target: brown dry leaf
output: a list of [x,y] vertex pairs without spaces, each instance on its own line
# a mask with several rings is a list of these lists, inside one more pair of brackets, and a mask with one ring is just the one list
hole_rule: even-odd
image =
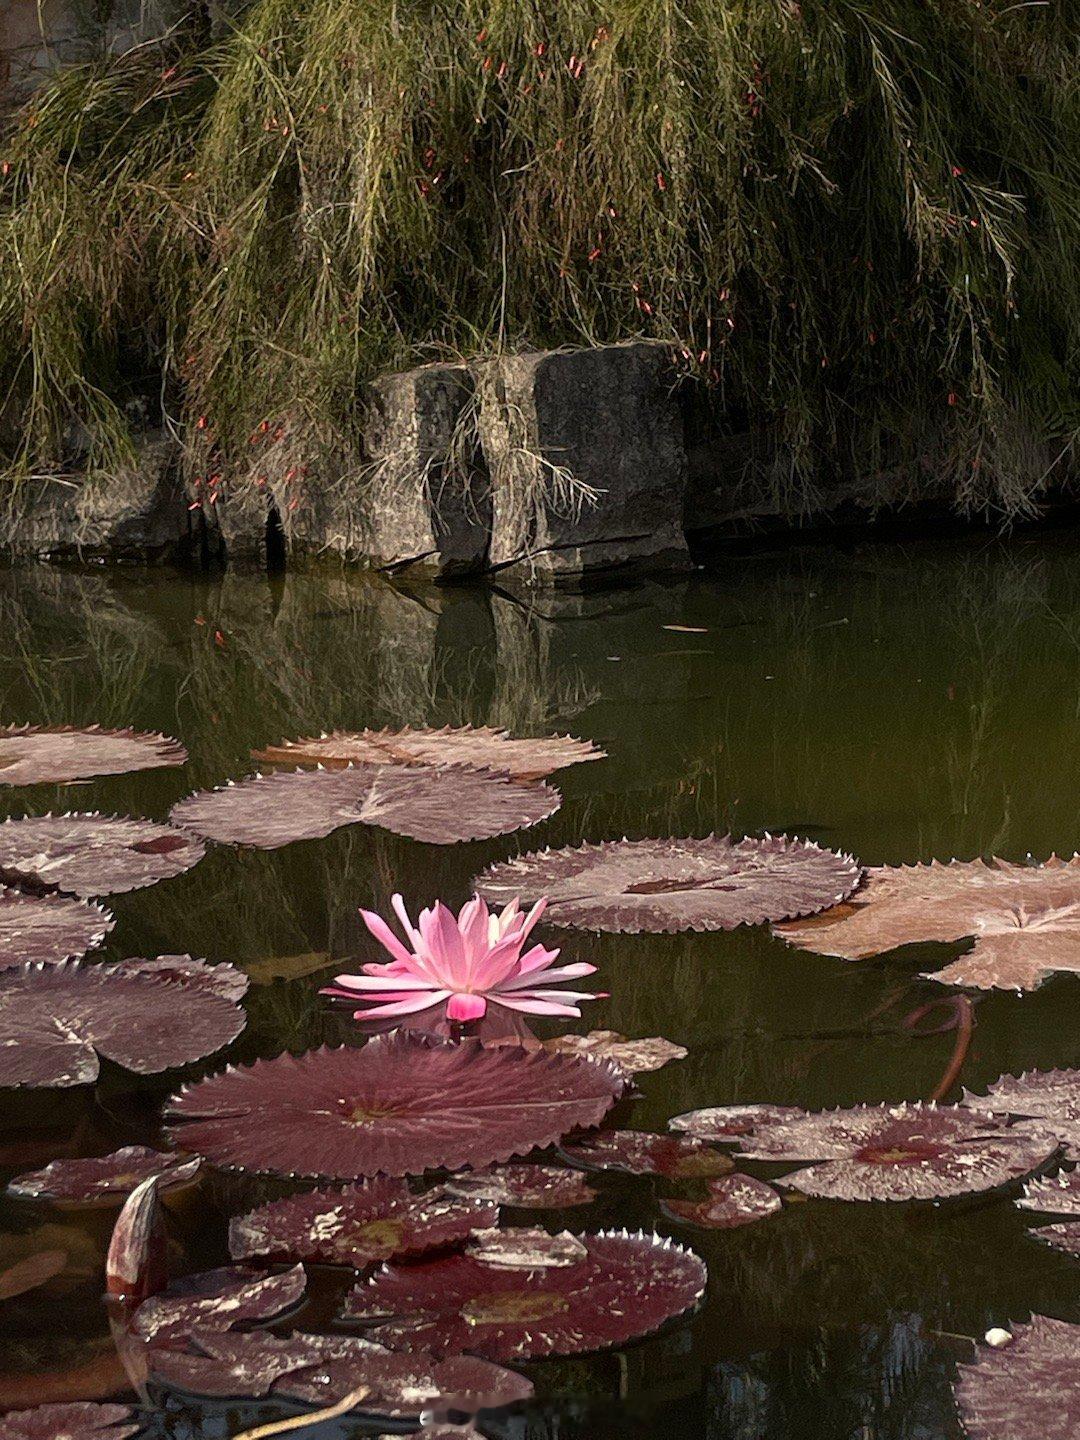
[[335,960],[326,952],[310,952],[291,956],[268,957],[244,963],[244,969],[253,985],[268,985],[277,980],[292,980],[314,974],[335,964]]
[[974,947],[949,965],[926,976],[939,982],[988,989],[1032,990],[1048,975],[1059,970],[1080,972],[1080,855],[1064,860],[1054,855],[1041,865],[1020,865],[996,859],[868,869],[863,885],[850,900],[813,918],[774,925],[774,933],[799,948],[856,961],[913,943],[952,942],[974,936]]
[[46,1249],[37,1251],[0,1272],[0,1301],[8,1300],[36,1288],[63,1272],[67,1263],[67,1251],[60,1249]]

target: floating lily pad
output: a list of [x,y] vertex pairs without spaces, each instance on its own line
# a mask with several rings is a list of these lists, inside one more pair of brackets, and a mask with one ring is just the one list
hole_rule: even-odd
[[474,1234],[468,1242],[466,1253],[481,1264],[502,1269],[531,1270],[575,1265],[587,1259],[588,1252],[584,1243],[577,1237],[565,1231],[554,1235],[540,1227],[508,1227],[485,1229]]
[[226,1071],[186,1088],[171,1103],[171,1113],[182,1122],[172,1128],[172,1137],[183,1148],[225,1165],[260,1172],[354,1179],[366,1176],[418,1174],[429,1168],[455,1169],[502,1161],[552,1143],[577,1126],[595,1126],[622,1091],[623,1077],[612,1066],[515,1047],[489,1049],[476,1040],[453,1042],[408,1030],[374,1038],[360,1048],[322,1049],[297,1057],[286,1055]]
[[85,966],[76,961],[53,965],[28,965],[0,972],[0,1086],[64,1087],[93,1082],[98,1076],[100,1055],[140,1074],[152,1074],[199,1059],[235,1039],[247,1022],[242,1008],[196,983],[186,986],[163,975],[128,973],[123,964]]
[[964,1105],[976,1110],[989,1110],[1036,1118],[1041,1127],[1053,1131],[1063,1143],[1080,1146],[1080,1070],[1058,1069],[1050,1071],[1029,1071],[1017,1076],[1003,1075],[990,1086],[986,1096],[980,1096],[964,1089]]
[[185,764],[188,757],[186,749],[176,740],[156,732],[138,732],[132,729],[104,729],[100,727],[34,726],[0,727],[0,784],[19,786],[41,783],[64,783],[75,780]]
[[365,822],[426,843],[447,844],[502,835],[547,818],[562,804],[559,792],[540,782],[518,782],[503,774],[461,766],[428,767],[424,766],[360,765],[338,770],[300,770],[257,775],[215,790],[193,794],[172,808],[172,821],[218,843],[273,849],[297,841],[323,838],[342,826]]
[[814,919],[777,926],[775,933],[799,948],[854,961],[920,941],[952,942],[975,936],[973,947],[942,970],[926,973],[928,978],[944,983],[987,989],[1032,990],[1056,970],[1080,971],[1080,856],[1066,861],[1054,856],[1041,865],[1024,865],[991,859],[868,869],[863,886],[850,902]]
[[601,1133],[562,1147],[562,1153],[573,1163],[588,1169],[613,1170],[636,1175],[652,1174],[674,1179],[709,1178],[728,1174],[734,1167],[731,1159],[702,1141],[628,1130],[616,1130]]
[[297,1333],[284,1338],[256,1332],[199,1332],[191,1339],[197,1353],[156,1349],[151,1357],[155,1374],[166,1382],[198,1394],[260,1398],[271,1394],[322,1405],[332,1404],[363,1384],[369,1391],[356,1409],[393,1418],[411,1418],[436,1406],[468,1412],[512,1404],[530,1398],[534,1388],[526,1378],[487,1362],[459,1355],[438,1363],[429,1356],[409,1356],[393,1353],[360,1338]]
[[813,913],[844,899],[855,887],[862,871],[855,860],[806,842],[782,836],[735,841],[729,836],[703,838],[627,840],[534,853],[492,866],[475,881],[475,890],[487,900],[503,903],[518,895],[525,903],[549,896],[545,920],[556,925],[617,932],[659,932],[727,930],[742,925]]
[[162,1152],[141,1146],[128,1146],[104,1156],[55,1160],[41,1170],[17,1176],[7,1185],[8,1197],[24,1200],[41,1200],[72,1205],[110,1203],[120,1203],[134,1188],[152,1175],[158,1176],[159,1189],[164,1190],[185,1184],[196,1177],[201,1161],[171,1152]]
[[172,1345],[197,1333],[232,1329],[237,1325],[274,1320],[296,1307],[304,1296],[307,1278],[301,1264],[279,1274],[268,1275],[253,1268],[225,1267],[176,1280],[166,1291],[147,1300],[135,1312],[131,1327],[134,1335],[155,1345]]
[[1029,1233],[1035,1238],[1068,1255],[1080,1258],[1080,1221],[1068,1221],[1034,1228]]
[[1019,1208],[1045,1213],[1074,1216],[1080,1219],[1080,1170],[1073,1171],[1031,1181],[1025,1185],[1022,1197],[1015,1202]]
[[346,1319],[382,1321],[372,1337],[395,1348],[421,1348],[436,1354],[471,1352],[496,1360],[524,1359],[559,1354],[574,1354],[620,1345],[656,1330],[667,1321],[696,1307],[705,1291],[706,1271],[703,1262],[693,1253],[655,1235],[629,1234],[624,1231],[582,1236],[588,1256],[573,1265],[524,1270],[496,1268],[463,1255],[406,1266],[390,1264],[350,1292],[345,1305]]
[[782,1202],[775,1189],[763,1181],[743,1174],[731,1174],[708,1182],[708,1199],[697,1201],[672,1199],[661,1201],[661,1210],[671,1218],[709,1229],[731,1229],[763,1219],[781,1210]]
[[686,1048],[659,1037],[630,1039],[614,1031],[600,1030],[583,1035],[564,1034],[545,1041],[544,1048],[554,1053],[576,1054],[609,1061],[628,1074],[657,1071],[671,1061],[685,1059],[689,1052]]
[[502,1206],[533,1209],[551,1209],[568,1208],[591,1203],[597,1194],[578,1171],[537,1164],[510,1164],[451,1176],[443,1188],[453,1194],[468,1196]]
[[403,1182],[383,1178],[345,1189],[318,1190],[275,1201],[230,1222],[230,1253],[234,1259],[298,1260],[359,1268],[390,1258],[461,1243],[474,1230],[495,1225],[498,1221],[498,1206],[437,1191],[413,1196]]
[[789,1122],[810,1113],[798,1107],[763,1104],[750,1104],[706,1108],[683,1113],[669,1120],[669,1127],[673,1130],[701,1140],[716,1144],[741,1142],[748,1137],[757,1136],[773,1126]]
[[186,954],[179,954],[145,958],[129,958],[120,963],[126,973],[159,978],[187,990],[200,990],[233,1002],[239,1001],[247,992],[250,982],[246,973],[227,962],[213,964]]
[[32,1409],[8,1412],[0,1416],[0,1440],[127,1440],[143,1429],[133,1410],[126,1405],[75,1402],[42,1405]]
[[753,1138],[742,1154],[750,1158],[802,1163],[820,1161],[778,1182],[809,1195],[852,1201],[933,1200],[990,1190],[1032,1173],[1051,1158],[1058,1147],[1055,1139],[1045,1133],[1007,1128],[1002,1119],[953,1106],[905,1104],[872,1106],[807,1114],[787,1123],[772,1126]]
[[14,889],[0,887],[0,970],[18,966],[28,962],[51,963],[80,958],[102,942],[115,923],[112,915],[101,907],[69,896],[54,894],[27,894]]
[[1013,1325],[1013,1339],[1007,1346],[982,1349],[976,1364],[961,1364],[954,1392],[966,1435],[972,1440],[1076,1440],[1080,1415],[1076,1397],[1076,1377],[1080,1363],[1080,1325],[1036,1315],[1028,1325]]
[[88,813],[16,818],[0,823],[0,873],[8,881],[53,887],[85,898],[135,890],[181,874],[192,867],[206,854],[203,842],[170,826],[143,819]]
[[338,769],[350,764],[463,765],[505,773],[517,780],[539,780],[568,765],[604,758],[605,752],[589,741],[558,735],[536,738],[515,738],[505,730],[468,726],[437,729],[365,730],[358,732],[335,731],[321,736],[289,741],[252,752],[252,758],[261,764],[297,766],[319,765]]

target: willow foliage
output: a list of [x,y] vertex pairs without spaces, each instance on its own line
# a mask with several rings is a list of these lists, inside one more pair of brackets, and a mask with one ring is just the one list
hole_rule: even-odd
[[1080,432],[1080,3],[1035,7],[998,0],[311,0],[255,0],[213,44],[193,30],[165,45],[58,75],[14,117],[4,143],[0,211],[0,434],[9,475],[59,466],[81,445],[93,466],[112,466],[125,453],[125,401],[133,391],[159,388],[168,422],[183,428],[192,472],[246,476],[302,462],[316,479],[355,463],[358,385],[378,368],[517,345],[591,344],[640,334],[668,340],[732,426],[774,436],[760,451],[763,482],[787,485],[803,507],[837,474],[909,474],[914,485],[944,486],[962,508],[1025,510]]

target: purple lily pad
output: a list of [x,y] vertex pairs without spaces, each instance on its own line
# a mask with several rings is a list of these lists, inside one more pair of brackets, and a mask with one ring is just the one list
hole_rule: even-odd
[[1012,1342],[1004,1347],[981,1350],[976,1364],[961,1364],[954,1392],[966,1435],[972,1440],[1076,1440],[1080,1418],[1075,1379],[1080,1361],[1080,1326],[1036,1315],[1028,1325],[1014,1325]]
[[846,898],[858,884],[862,872],[854,858],[820,848],[815,843],[782,836],[734,840],[729,836],[703,838],[626,840],[534,853],[492,866],[475,881],[475,891],[489,901],[503,903],[518,895],[526,903],[548,896],[547,922],[556,925],[614,932],[655,933],[722,930],[815,913]]
[[297,841],[323,838],[342,826],[365,822],[425,843],[446,844],[489,838],[537,823],[554,813],[562,802],[559,792],[540,782],[519,782],[504,774],[461,766],[360,765],[337,770],[300,770],[257,775],[212,791],[195,793],[172,807],[171,821],[218,843],[273,849]]
[[395,1257],[462,1243],[473,1231],[498,1224],[498,1206],[478,1201],[458,1198],[439,1190],[413,1196],[404,1182],[384,1178],[337,1190],[318,1190],[274,1201],[231,1222],[229,1244],[233,1259],[296,1260],[359,1268]]
[[1068,1221],[1034,1228],[1029,1233],[1035,1238],[1068,1255],[1080,1258],[1080,1221]]
[[661,1037],[630,1039],[613,1031],[599,1030],[584,1035],[563,1034],[543,1042],[544,1048],[554,1053],[572,1054],[608,1060],[630,1075],[656,1071],[672,1061],[687,1058],[688,1050]]
[[789,1122],[810,1113],[798,1107],[758,1104],[748,1104],[707,1108],[686,1112],[671,1119],[668,1124],[671,1130],[714,1144],[740,1143],[748,1137],[755,1136],[772,1126]]
[[95,725],[83,728],[68,726],[21,726],[0,728],[0,784],[19,786],[40,783],[65,783],[69,781],[184,764],[188,758],[186,749],[176,740],[156,732],[138,732],[132,729],[104,729]]
[[582,1236],[588,1255],[576,1264],[524,1270],[497,1268],[462,1255],[408,1266],[389,1264],[348,1294],[344,1312],[347,1319],[381,1322],[372,1337],[395,1348],[420,1348],[436,1354],[472,1352],[497,1361],[579,1353],[621,1345],[658,1329],[667,1321],[696,1307],[705,1291],[706,1269],[697,1255],[655,1235],[629,1234],[624,1231]]
[[8,1412],[0,1416],[0,1440],[127,1440],[143,1428],[131,1407],[125,1405],[75,1402],[42,1405],[32,1409]]
[[8,1185],[6,1193],[10,1198],[76,1204],[120,1203],[141,1183],[152,1176],[158,1176],[158,1188],[163,1191],[186,1183],[194,1178],[200,1167],[200,1161],[170,1152],[162,1152],[141,1146],[129,1146],[100,1157],[55,1160],[41,1170],[16,1176]]
[[342,768],[350,764],[442,765],[457,764],[504,773],[518,780],[539,780],[568,765],[604,758],[605,753],[594,744],[568,735],[517,739],[504,730],[468,725],[438,729],[412,729],[350,732],[339,731],[280,744],[252,753],[252,758],[261,764],[297,766],[321,765],[327,768]]
[[157,977],[187,990],[207,992],[232,1002],[238,1002],[247,992],[250,982],[246,973],[227,962],[212,964],[186,954],[178,955],[165,955],[152,958],[130,958],[118,963],[126,973]]
[[1025,1185],[1022,1197],[1015,1202],[1019,1208],[1045,1213],[1073,1216],[1080,1219],[1080,1169],[1034,1180]]
[[1048,1161],[1058,1149],[1056,1140],[1044,1132],[1010,1129],[1000,1117],[974,1113],[959,1106],[941,1106],[904,1103],[812,1113],[768,1128],[741,1152],[745,1157],[799,1163],[821,1161],[778,1182],[809,1195],[852,1201],[934,1200],[990,1190],[1029,1175]]
[[223,1267],[175,1281],[163,1294],[153,1296],[140,1305],[133,1318],[131,1328],[134,1335],[154,1345],[172,1346],[198,1332],[232,1329],[236,1326],[274,1320],[296,1307],[304,1296],[307,1282],[303,1266],[298,1264],[279,1274],[269,1275],[256,1269],[243,1267]]
[[86,898],[130,891],[184,873],[205,856],[205,845],[200,839],[163,824],[143,819],[94,813],[16,818],[0,823],[0,874],[9,881],[53,888]]
[[233,1068],[184,1089],[171,1102],[170,1111],[180,1122],[170,1132],[178,1145],[221,1164],[258,1172],[355,1179],[366,1176],[418,1174],[429,1168],[455,1169],[501,1161],[550,1144],[576,1127],[596,1125],[622,1091],[624,1079],[613,1067],[516,1047],[491,1049],[472,1039],[456,1042],[402,1029],[370,1040],[361,1048],[324,1049]]
[[763,1219],[781,1210],[782,1202],[775,1189],[763,1181],[743,1174],[732,1174],[709,1182],[707,1199],[700,1201],[670,1199],[661,1202],[661,1210],[671,1218],[709,1229],[731,1229]]
[[0,970],[19,966],[27,962],[53,963],[80,958],[102,942],[115,923],[112,915],[101,907],[66,895],[50,894],[29,894],[13,889],[0,887]]
[[1029,1071],[1017,1076],[1003,1075],[989,1087],[986,1097],[964,1090],[963,1103],[975,1110],[993,1110],[1037,1119],[1044,1128],[1053,1131],[1064,1144],[1080,1145],[1080,1070],[1058,1069],[1049,1071]]
[[562,1153],[574,1164],[587,1169],[619,1171],[635,1175],[657,1175],[672,1179],[712,1178],[729,1173],[734,1167],[732,1159],[701,1141],[627,1130],[598,1133],[562,1147]]
[[126,972],[123,964],[86,966],[76,961],[49,966],[31,964],[0,972],[0,1086],[66,1087],[95,1081],[99,1071],[99,1054],[139,1074],[152,1074],[199,1059],[235,1039],[247,1022],[243,1009],[198,985],[184,986],[163,976]]
[[487,1201],[495,1205],[533,1209],[549,1209],[569,1208],[590,1203],[595,1199],[597,1193],[577,1171],[538,1164],[510,1164],[451,1176],[443,1188],[450,1193]]
[[588,1252],[583,1242],[567,1231],[553,1235],[541,1227],[509,1227],[504,1229],[492,1228],[478,1232],[472,1236],[466,1248],[466,1253],[481,1264],[501,1269],[532,1270],[575,1265],[587,1259]]
[[284,1338],[256,1332],[196,1333],[191,1340],[199,1353],[155,1349],[152,1359],[155,1375],[176,1386],[203,1395],[263,1397],[271,1394],[329,1405],[364,1383],[371,1388],[357,1409],[394,1418],[411,1418],[437,1406],[468,1411],[511,1404],[531,1397],[533,1386],[524,1377],[472,1357],[456,1356],[439,1363],[426,1356],[405,1356],[359,1338],[296,1333]]

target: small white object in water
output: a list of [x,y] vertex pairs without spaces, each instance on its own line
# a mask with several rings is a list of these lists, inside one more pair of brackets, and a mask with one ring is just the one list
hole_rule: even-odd
[[984,1336],[985,1342],[994,1348],[1003,1348],[1012,1343],[1014,1337],[1007,1329],[995,1327],[988,1330]]

